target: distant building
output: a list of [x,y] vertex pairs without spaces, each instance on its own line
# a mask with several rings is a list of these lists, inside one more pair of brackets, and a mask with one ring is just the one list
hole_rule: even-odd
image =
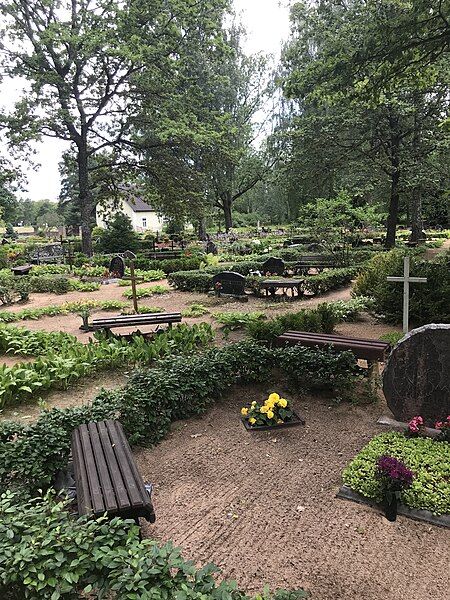
[[147,231],[160,232],[164,226],[164,221],[151,206],[139,197],[134,195],[120,200],[118,204],[112,202],[110,206],[97,205],[96,210],[96,225],[101,228],[106,228],[107,221],[113,217],[117,212],[121,212],[130,218],[134,231],[142,233]]

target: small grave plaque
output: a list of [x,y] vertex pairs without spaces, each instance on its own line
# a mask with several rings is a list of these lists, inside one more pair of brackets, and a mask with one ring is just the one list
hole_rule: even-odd
[[122,279],[125,273],[125,262],[123,258],[119,256],[116,256],[111,259],[109,269],[110,274],[116,277]]
[[213,283],[214,291],[219,295],[226,294],[236,296],[241,296],[245,295],[245,288],[246,278],[242,275],[238,273],[225,271],[215,275],[213,278]]
[[392,351],[383,374],[383,391],[390,409],[398,421],[408,422],[415,416],[422,416],[426,425],[433,427],[436,420],[440,420],[450,414],[450,325],[442,324],[430,324],[414,330],[407,334]]

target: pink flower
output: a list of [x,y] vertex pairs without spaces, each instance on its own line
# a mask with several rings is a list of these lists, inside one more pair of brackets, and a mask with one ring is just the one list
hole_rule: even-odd
[[423,427],[424,423],[423,418],[420,416],[416,416],[412,418],[408,424],[408,429],[410,433],[418,433],[420,432],[420,428]]

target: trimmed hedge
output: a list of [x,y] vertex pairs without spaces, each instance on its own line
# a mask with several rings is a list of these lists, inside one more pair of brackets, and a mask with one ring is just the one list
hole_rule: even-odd
[[[168,278],[169,283],[181,291],[191,291],[206,293],[212,288],[212,280],[213,274],[226,270],[234,271],[247,276],[246,286],[255,293],[259,295],[260,285],[266,278],[265,277],[253,276],[248,275],[249,271],[258,269],[258,263],[236,263],[238,264],[225,267],[218,267],[210,268],[200,271],[183,271],[172,273]],[[346,285],[356,276],[360,269],[357,267],[346,267],[348,268],[331,269],[318,275],[311,275],[304,278],[305,282],[303,286],[306,291],[315,295],[319,295],[341,286]]]
[[381,434],[372,439],[354,459],[343,472],[343,481],[345,485],[366,497],[379,502],[383,499],[380,481],[376,476],[376,464],[379,457],[383,455],[388,455],[402,461],[414,474],[412,486],[401,493],[401,501],[411,508],[428,510],[437,515],[450,514],[450,443],[421,437],[407,437],[402,433],[391,432]]

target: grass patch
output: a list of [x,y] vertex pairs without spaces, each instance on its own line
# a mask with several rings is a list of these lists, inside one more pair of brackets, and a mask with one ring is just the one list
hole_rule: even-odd
[[414,474],[412,486],[401,494],[401,502],[411,508],[428,510],[437,515],[450,514],[450,443],[443,441],[438,441],[428,438],[407,437],[402,433],[391,432],[381,434],[372,439],[354,459],[343,472],[343,482],[354,491],[379,503],[382,499],[382,492],[380,482],[376,475],[376,465],[378,458],[382,455],[389,455],[402,461]]

